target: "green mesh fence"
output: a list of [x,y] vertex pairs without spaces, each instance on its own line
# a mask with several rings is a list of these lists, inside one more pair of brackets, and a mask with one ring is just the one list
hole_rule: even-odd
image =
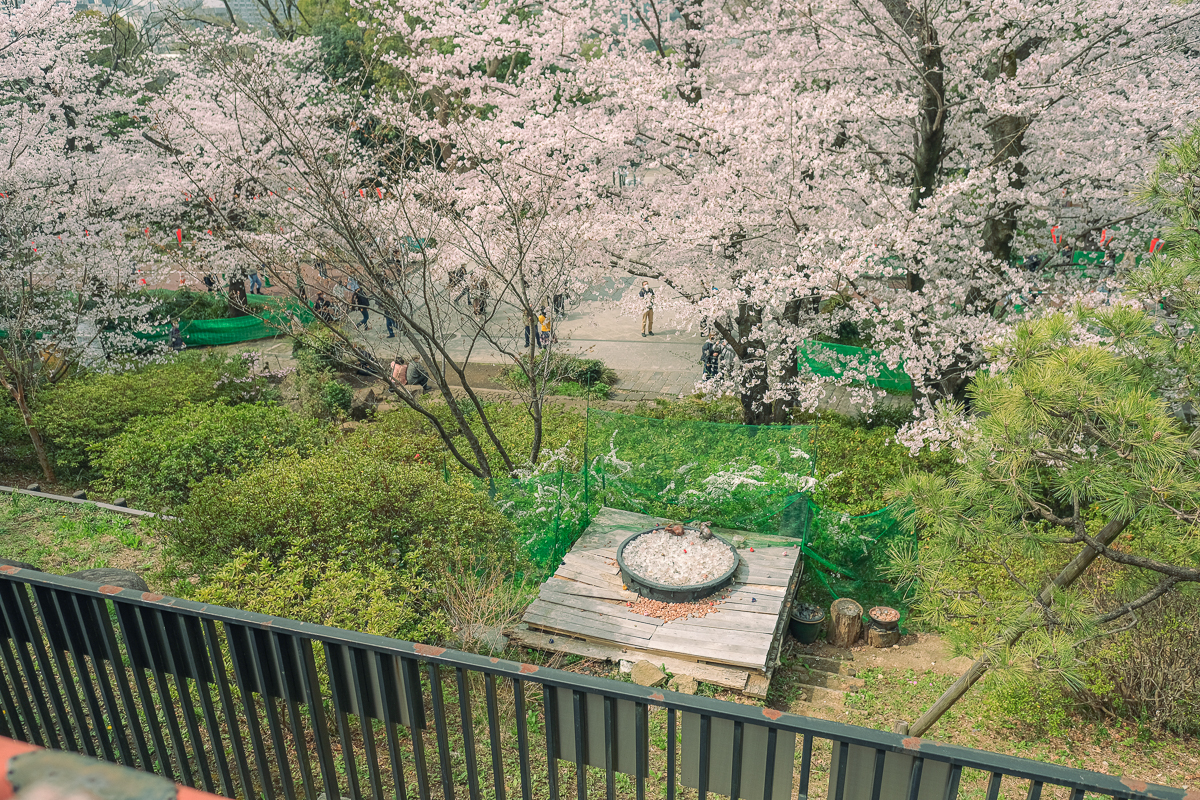
[[814,486],[813,426],[759,426],[658,419],[591,410],[588,419],[588,465],[596,483],[588,489],[605,506],[680,520],[711,520],[716,526],[757,532],[801,536],[803,529],[781,529],[781,512]]
[[904,600],[884,575],[890,542],[905,533],[886,509],[868,515],[851,516],[821,509],[811,500],[820,426],[758,426],[657,419],[589,409],[584,470],[563,467],[493,488],[496,500],[524,529],[526,553],[545,573],[553,570],[602,506],[681,521],[710,521],[716,526],[758,534],[755,546],[801,546],[807,558],[808,596],[852,597],[867,607],[882,604],[904,609]]
[[[897,538],[910,535],[887,508],[866,515],[854,516],[822,509],[809,500],[810,522],[803,548],[808,559],[807,572],[824,590],[834,597],[850,597],[867,609],[881,604],[903,610],[907,608],[907,601],[885,572],[889,561],[888,549]],[[808,595],[819,594],[811,586]]]
[[902,362],[895,368],[889,368],[879,352],[854,346],[811,340],[805,340],[798,348],[798,358],[801,369],[808,369],[818,376],[838,378],[849,377],[854,383],[863,383],[881,389],[900,392],[912,392],[911,378],[904,371]]

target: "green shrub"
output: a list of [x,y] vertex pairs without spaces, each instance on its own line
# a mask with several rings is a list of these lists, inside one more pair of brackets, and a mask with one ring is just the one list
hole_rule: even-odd
[[348,385],[332,378],[321,385],[321,399],[325,411],[332,416],[349,414],[353,398],[353,389]]
[[1079,694],[1085,704],[1108,715],[1128,719],[1182,736],[1200,735],[1200,672],[1196,666],[1200,661],[1200,619],[1194,613],[1200,592],[1185,589],[1170,593],[1140,611],[1138,626],[1112,637],[1101,639],[1084,660],[1084,684]]
[[36,455],[22,416],[15,402],[5,393],[0,393],[0,462],[13,466],[26,464],[36,466]]
[[376,565],[362,564],[349,565],[316,560],[304,548],[298,547],[288,552],[280,563],[254,552],[237,551],[229,562],[210,576],[195,594],[196,601],[326,626],[418,642],[438,642],[447,640],[450,632],[446,616],[440,606],[440,597],[415,570],[393,572]]
[[175,413],[188,404],[222,400],[232,404],[270,402],[278,398],[277,384],[284,376],[265,369],[258,353],[247,352],[228,355],[220,353],[187,353],[167,362],[123,373],[83,375],[42,394],[34,419],[50,443],[57,463],[61,468],[76,471],[90,467],[90,448],[121,432],[135,419]]
[[924,453],[913,459],[908,449],[895,441],[896,429],[883,426],[871,427],[838,415],[826,414],[819,417],[816,441],[817,468],[820,481],[814,500],[822,509],[853,515],[867,514],[879,510],[887,504],[884,496],[889,487],[906,474],[913,471],[936,472],[949,470],[954,464],[951,452]]
[[134,421],[121,433],[91,447],[91,463],[103,475],[96,488],[115,496],[124,496],[144,507],[174,506],[186,501],[191,487],[205,478],[214,475],[232,476],[254,468],[266,460],[292,454],[307,455],[317,447],[322,437],[317,425],[301,420],[287,408],[260,404],[228,405],[205,403],[188,405],[169,415],[141,418]]
[[[594,391],[600,391],[599,386],[609,387],[617,383],[619,377],[615,370],[608,367],[600,359],[585,359],[555,350],[548,351],[543,350],[534,357],[533,370],[545,376],[551,384],[578,384],[582,387],[592,387]],[[501,371],[500,382],[513,388],[523,388],[528,386],[529,379],[525,371],[515,365],[508,365]],[[565,392],[550,392],[556,394],[569,394]],[[570,396],[584,396],[581,392]],[[528,363],[528,357],[524,356],[524,363]]]
[[227,296],[222,293],[210,293],[206,291],[191,291],[186,289],[175,292],[150,292],[151,295],[159,296],[162,302],[152,310],[150,317],[158,319],[199,320],[226,319],[229,309]]
[[1069,738],[1073,724],[1072,713],[1078,705],[1057,683],[1032,679],[1022,671],[1019,675],[1007,670],[990,676],[984,687],[983,711],[1000,727],[1018,731],[1024,736],[1061,740]]
[[198,367],[194,360],[182,360],[119,374],[94,374],[72,380],[42,395],[40,406],[35,413],[35,421],[52,446],[55,460],[60,468],[79,470],[89,467],[89,448],[119,433],[136,418],[174,413],[187,404],[208,401],[216,397],[216,370]]
[[487,496],[459,478],[446,482],[439,471],[416,460],[393,465],[347,445],[306,458],[286,457],[231,478],[210,478],[193,487],[188,502],[176,510],[178,520],[164,523],[169,545],[178,558],[191,564],[194,572],[204,572],[227,561],[230,553],[239,548],[256,551],[278,564],[294,546],[316,561],[428,568],[469,551],[511,565],[516,549],[511,525],[489,502]]
[[634,413],[640,416],[672,420],[687,420],[741,424],[745,419],[740,401],[736,398],[727,396],[713,399],[701,394],[697,394],[680,399],[669,399],[657,398],[651,403],[644,401],[639,402]]

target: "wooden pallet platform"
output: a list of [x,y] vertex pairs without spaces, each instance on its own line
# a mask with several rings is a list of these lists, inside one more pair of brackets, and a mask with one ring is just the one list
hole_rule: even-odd
[[530,646],[599,658],[661,661],[666,658],[672,671],[690,674],[700,680],[743,690],[751,683],[754,694],[764,693],[786,625],[802,562],[798,547],[743,548],[728,598],[704,618],[667,621],[634,613],[625,605],[639,596],[623,587],[615,557],[617,546],[628,536],[666,521],[644,515],[603,507],[554,573],[541,587],[538,598],[527,609],[517,638]]

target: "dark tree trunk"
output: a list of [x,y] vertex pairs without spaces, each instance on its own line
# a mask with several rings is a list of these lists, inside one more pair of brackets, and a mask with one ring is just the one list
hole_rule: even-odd
[[[1015,115],[1002,115],[989,122],[986,129],[991,141],[993,156],[991,165],[1010,164],[1008,187],[1017,190],[1024,188],[1024,179],[1029,171],[1021,160],[1026,150],[1024,138],[1029,122],[1026,117]],[[985,223],[983,235],[986,250],[1005,265],[1011,263],[1013,238],[1016,230],[1018,206],[1011,204],[997,210],[997,214]],[[1027,58],[1042,43],[1041,39],[1034,38],[1024,42],[1014,50],[1003,52],[987,72],[987,80],[994,81],[1003,76],[1010,79],[1015,79],[1020,62]]]
[[687,32],[681,47],[682,65],[685,71],[685,79],[676,87],[679,96],[690,105],[696,105],[702,98],[701,73],[701,59],[703,50],[694,33],[703,29],[702,12],[702,4],[697,0],[689,0],[676,6]]

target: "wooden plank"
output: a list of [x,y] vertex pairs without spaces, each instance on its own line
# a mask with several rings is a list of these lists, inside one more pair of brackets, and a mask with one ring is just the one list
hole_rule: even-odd
[[550,591],[583,596],[618,600],[624,602],[631,602],[639,598],[635,592],[591,585],[570,579],[554,576],[541,587]]
[[534,617],[525,621],[528,626],[545,631],[556,636],[567,636],[574,637],[595,643],[608,643],[617,646],[645,647],[650,640],[613,629],[598,627],[590,631],[580,631],[565,627],[560,620],[542,620]]
[[538,596],[544,601],[570,608],[598,613],[604,616],[645,624],[650,624],[656,627],[663,624],[663,620],[634,613],[625,607],[624,603],[616,603],[601,599],[551,592],[547,592]]
[[684,639],[661,638],[654,641],[649,641],[635,645],[641,648],[685,658],[690,658],[711,663],[750,668],[764,672],[767,653],[763,649],[754,650],[739,649],[728,645],[715,646]]
[[649,642],[649,633],[626,628],[596,620],[581,621],[579,617],[560,615],[549,615],[531,612],[522,620],[529,626],[568,634],[582,638],[598,641],[612,642],[624,645],[647,647]]
[[649,646],[654,649],[664,649],[668,652],[687,653],[718,662],[733,663],[744,663],[762,667],[765,662],[765,658],[769,649],[769,637],[761,637],[765,643],[754,642],[747,644],[740,644],[699,639],[692,633],[675,633],[669,626],[656,630],[650,638]]
[[778,616],[783,602],[778,601],[773,604],[761,601],[756,603],[735,601],[723,603],[722,607],[731,610],[762,616],[773,620]]
[[[735,630],[689,625],[688,621],[677,620],[658,629],[655,634],[661,633],[665,636],[695,640],[705,645],[742,647],[754,651],[761,650],[765,653],[773,639],[773,632],[756,632],[741,630]],[[652,636],[652,641],[658,641]]]
[[623,585],[619,577],[596,572],[586,572],[566,567],[559,567],[553,576],[571,579],[592,585],[623,590]]
[[637,620],[619,618],[581,608],[577,608],[548,602],[539,598],[532,603],[525,613],[526,618],[536,616],[545,619],[553,618],[576,625],[585,626],[580,630],[586,630],[588,626],[602,626],[616,630],[622,630],[643,638],[649,638],[659,626]]
[[745,571],[745,566],[739,566],[738,570],[735,574],[735,580],[740,583],[751,585],[764,586],[773,586],[786,588],[790,580],[790,574],[776,573],[772,574],[760,572],[753,572]]
[[667,622],[670,627],[683,622],[692,627],[697,627],[744,631],[759,633],[772,634],[775,628],[776,615],[762,614],[721,606],[721,610],[703,617],[683,619]]
[[768,676],[759,674],[749,674],[744,690],[744,693],[748,696],[758,699],[766,699],[769,689],[770,679]]
[[570,638],[564,634],[553,636],[521,625],[517,627],[512,636],[519,644],[537,649],[567,653],[594,660],[611,662],[649,660],[659,666],[664,666],[674,675],[688,675],[702,682],[739,691],[743,690],[751,673],[744,670],[717,666],[663,656],[631,648]]
[[604,574],[616,574],[620,571],[616,563],[611,563],[602,558],[585,554],[572,553],[565,554],[562,565],[582,571],[594,571]]
[[784,593],[777,587],[767,587],[743,584],[734,584],[730,593],[726,599],[733,601],[744,601],[748,602],[753,598],[760,602],[782,602]]

